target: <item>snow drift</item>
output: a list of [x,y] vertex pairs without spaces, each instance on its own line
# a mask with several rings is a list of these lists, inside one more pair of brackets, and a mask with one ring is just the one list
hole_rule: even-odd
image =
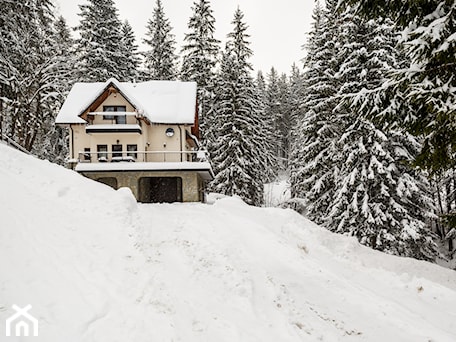
[[39,320],[39,335],[34,341],[56,342],[173,341],[410,341],[456,341],[456,272],[429,263],[386,255],[363,247],[353,239],[333,234],[317,226],[290,210],[251,207],[234,198],[222,198],[212,205],[196,204],[158,204],[138,205],[128,189],[113,190],[56,165],[27,156],[0,144],[0,341],[25,341],[19,337],[5,337],[4,323],[14,312],[11,305],[32,305],[31,314]]

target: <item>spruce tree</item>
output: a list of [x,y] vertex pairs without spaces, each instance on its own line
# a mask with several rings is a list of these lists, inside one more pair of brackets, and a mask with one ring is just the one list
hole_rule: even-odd
[[259,93],[261,103],[262,102],[265,106],[266,102],[267,93],[266,91],[267,87],[265,78],[262,71],[261,70],[257,72],[256,83],[257,88]]
[[363,243],[377,249],[393,254],[431,260],[437,253],[425,220],[431,212],[429,186],[422,174],[410,166],[410,161],[419,149],[420,143],[409,134],[405,134],[370,121],[368,114],[374,110],[381,111],[387,103],[366,101],[365,97],[387,81],[387,75],[401,64],[401,57],[395,48],[397,35],[392,22],[387,19],[366,21],[356,15],[352,8],[338,12],[336,1],[328,1],[327,11],[317,7],[314,14],[315,24],[309,40],[309,52],[306,61],[304,113],[299,123],[293,153],[292,191],[305,199],[307,203],[307,216],[333,231],[355,236]]
[[165,15],[161,0],[156,0],[156,4],[153,13],[152,17],[148,22],[146,35],[148,38],[144,39],[144,43],[147,44],[150,49],[145,52],[145,61],[146,69],[144,77],[149,80],[173,80],[177,77],[175,47],[176,42],[173,34],[171,33],[172,29],[169,19]]
[[78,28],[80,36],[77,42],[78,46],[79,58],[77,66],[79,74],[79,79],[88,82],[103,82],[112,77],[121,78],[121,71],[118,66],[122,64],[122,54],[121,43],[122,39],[121,28],[122,24],[118,16],[118,12],[116,8],[113,0],[88,0],[88,4],[79,5],[81,13],[77,14],[81,17]]
[[[443,239],[451,229],[456,226],[455,201],[451,191],[454,181],[452,175],[455,165],[456,135],[454,127],[456,95],[453,90],[456,85],[453,71],[456,57],[456,46],[454,38],[454,28],[456,24],[456,9],[454,1],[422,0],[418,1],[406,0],[389,0],[385,3],[372,0],[345,0],[341,3],[356,5],[361,15],[373,19],[385,16],[395,21],[401,35],[397,48],[404,52],[406,62],[389,75],[388,81],[367,99],[370,103],[382,101],[389,104],[383,111],[373,111],[369,114],[373,119],[399,129],[406,130],[424,141],[419,153],[415,158],[415,163],[428,171],[434,180],[436,187],[435,200],[442,219],[437,225],[439,234]],[[450,252],[453,247],[451,238],[447,237]]]
[[214,38],[215,28],[215,19],[208,0],[200,0],[194,2],[192,9],[193,14],[188,23],[188,28],[190,32],[185,34],[184,40],[184,44],[182,48],[182,60],[181,79],[187,81],[195,81],[201,89],[206,89],[210,84],[215,72],[214,69],[216,65],[220,41]]
[[188,23],[189,33],[185,33],[184,43],[182,50],[182,58],[181,79],[185,81],[195,81],[198,86],[199,120],[200,128],[203,139],[205,141],[206,121],[206,117],[213,91],[213,86],[215,75],[215,68],[217,61],[220,41],[214,38],[215,26],[215,19],[208,0],[200,0],[194,2],[192,9],[193,14]]
[[238,8],[233,19],[234,30],[228,35],[228,41],[222,58],[220,70],[216,79],[215,93],[210,115],[210,122],[211,126],[209,150],[211,154],[216,176],[211,185],[212,189],[217,192],[229,195],[238,195],[247,203],[260,206],[263,202],[263,181],[268,171],[266,167],[270,162],[270,156],[264,148],[268,138],[265,133],[264,126],[261,117],[259,95],[251,75],[252,67],[248,60],[252,54],[248,40],[247,27],[243,20],[243,14]]
[[293,144],[296,139],[296,129],[298,122],[302,116],[302,108],[304,88],[303,82],[304,82],[302,71],[298,67],[294,62],[291,68],[291,72],[289,80],[289,90],[290,88],[288,103],[289,101],[290,110],[289,114],[290,126],[289,135],[290,153],[289,160],[291,159],[291,155],[292,149]]
[[258,108],[261,124],[263,126],[264,134],[267,138],[264,142],[264,151],[267,151],[268,156],[265,160],[265,164],[264,183],[269,183],[275,181],[277,178],[279,167],[276,154],[275,155],[276,147],[276,135],[274,129],[274,117],[271,117],[268,112],[267,87],[266,81],[261,70],[257,72],[256,85],[258,97]]
[[338,93],[339,102],[335,109],[338,122],[343,129],[337,143],[339,154],[338,162],[340,171],[336,180],[335,194],[330,211],[325,219],[325,224],[330,230],[355,236],[364,244],[391,254],[430,260],[436,255],[436,248],[426,222],[432,210],[429,185],[422,173],[411,167],[410,162],[417,153],[420,147],[419,141],[412,136],[374,123],[369,119],[372,103],[363,100],[363,95],[378,88],[387,81],[387,76],[402,63],[400,54],[396,49],[396,33],[394,25],[389,19],[364,20],[355,14],[353,10],[347,10],[342,16],[339,35],[340,47],[339,52],[340,60],[345,62],[340,64],[338,74],[340,85]]
[[341,130],[337,123],[334,111],[337,103],[337,93],[339,86],[336,75],[339,63],[337,59],[337,33],[339,21],[339,17],[335,9],[337,4],[337,0],[328,0],[326,10],[317,2],[313,15],[314,22],[307,43],[307,56],[304,61],[306,71],[303,76],[302,97],[302,104],[293,134],[290,163],[290,181],[292,197],[303,198],[307,202],[306,211],[308,218],[322,225],[333,200],[336,178],[339,172],[336,160],[338,154],[336,143]]
[[125,21],[122,25],[121,32],[121,36],[122,36],[120,44],[121,52],[121,64],[119,65],[120,81],[130,82],[138,80],[139,76],[139,67],[141,62],[138,51],[138,46],[136,42],[135,36],[132,28],[128,21]]
[[[282,111],[280,99],[279,75],[273,66],[270,71],[266,76],[267,78],[266,82],[265,115],[273,143],[273,153],[277,160],[280,161],[281,141],[281,133],[279,127],[281,125],[282,115]],[[278,162],[273,165],[273,171],[276,176],[279,173],[280,166]]]
[[43,122],[52,115],[53,104],[55,100],[55,93],[53,86],[58,74],[55,57],[56,52],[53,48],[53,6],[51,1],[45,0],[29,0],[21,2],[9,1],[3,1],[0,11],[0,71],[1,101],[0,105],[1,115],[1,132],[30,152],[41,138]]
[[76,80],[78,74],[75,72],[76,56],[74,41],[71,35],[70,30],[64,18],[61,16],[54,22],[53,45],[54,56],[53,61],[53,70],[52,92],[54,101],[50,102],[48,108],[50,115],[43,117],[43,121],[40,127],[39,138],[33,149],[33,153],[41,157],[56,163],[63,165],[68,154],[68,138],[67,129],[55,125],[55,117],[66,98],[69,91]]
[[[343,4],[349,3],[358,6],[360,12],[368,18],[376,18],[384,16],[392,18],[402,31],[400,45],[405,51],[406,57],[410,62],[409,66],[397,70],[390,78],[389,84],[395,94],[390,100],[393,110],[382,112],[377,118],[390,124],[405,128],[413,134],[424,138],[423,148],[417,158],[417,163],[432,173],[438,173],[453,168],[456,162],[456,130],[453,124],[456,114],[456,94],[453,90],[456,86],[456,80],[453,76],[456,62],[456,45],[454,37],[456,22],[456,5],[453,0],[390,0],[382,2],[375,0],[343,0]],[[403,109],[401,113],[397,113],[397,108]]]
[[290,117],[292,109],[290,105],[290,90],[288,77],[285,73],[281,73],[283,74],[278,78],[278,83],[279,95],[278,102],[280,110],[279,122],[277,124],[277,129],[279,133],[278,153],[277,158],[279,162],[282,172],[288,168],[288,163],[290,147],[290,132],[291,128],[290,123]]

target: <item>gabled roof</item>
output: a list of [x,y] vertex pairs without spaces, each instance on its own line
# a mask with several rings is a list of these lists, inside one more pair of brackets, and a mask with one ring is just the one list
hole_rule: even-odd
[[140,83],[120,82],[113,78],[103,83],[102,82],[94,83],[75,83],[60,110],[56,118],[56,124],[86,123],[86,121],[80,117],[109,87],[113,86],[134,106],[138,113],[144,115],[151,123],[184,124],[193,124],[195,119],[196,93],[196,82],[168,81],[149,81]]

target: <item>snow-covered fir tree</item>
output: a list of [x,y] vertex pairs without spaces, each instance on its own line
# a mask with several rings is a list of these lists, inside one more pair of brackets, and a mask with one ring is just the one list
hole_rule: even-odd
[[143,77],[148,80],[173,80],[177,78],[177,67],[176,65],[177,57],[175,53],[175,39],[169,19],[165,15],[164,9],[161,0],[157,0],[153,12],[152,17],[148,22],[146,35],[147,37],[143,42],[148,46],[149,50],[145,52],[145,63],[146,69]]
[[[303,73],[294,62],[291,68],[291,73],[289,79],[289,96],[288,100],[289,108],[289,127],[290,125],[289,134],[289,139],[290,149],[289,153],[291,154],[292,146],[293,142],[296,140],[296,136],[295,136],[298,119],[302,117],[302,109],[304,88],[303,81],[304,83]],[[291,156],[289,155],[288,159],[290,160]]]
[[260,99],[263,103],[266,103],[266,91],[267,87],[265,78],[262,71],[261,70],[257,72],[256,83],[257,88],[259,93]]
[[[265,107],[265,114],[266,122],[269,128],[268,130],[272,139],[273,143],[272,149],[275,156],[278,161],[280,160],[281,142],[281,133],[279,128],[282,117],[282,111],[280,99],[279,76],[274,67],[272,67],[266,77]],[[280,167],[280,163],[275,163],[273,166],[273,171],[276,176],[278,174]]]
[[290,114],[292,110],[289,100],[290,96],[289,80],[286,74],[282,73],[278,79],[278,83],[279,95],[278,102],[280,110],[280,120],[277,124],[277,129],[279,133],[278,153],[277,158],[281,167],[282,171],[288,168],[288,164],[290,145]]
[[117,9],[113,0],[88,0],[86,4],[79,5],[80,9],[80,22],[77,28],[81,37],[77,41],[79,57],[77,67],[79,74],[79,79],[88,82],[103,82],[112,77],[121,78],[121,72],[118,65],[122,65],[122,52],[121,43],[122,39],[121,28],[122,24],[119,18]]
[[[336,184],[335,199],[325,224],[332,230],[356,236],[361,242],[374,248],[393,254],[430,260],[436,255],[437,251],[427,224],[432,209],[429,185],[423,175],[409,164],[419,151],[420,145],[417,139],[410,135],[374,124],[369,120],[369,104],[358,100],[363,92],[376,89],[387,81],[386,77],[402,63],[396,49],[396,31],[393,23],[389,19],[364,20],[357,16],[353,10],[347,10],[340,29],[341,45],[340,54],[345,62],[340,65],[338,76],[342,85],[339,89],[339,97],[342,101],[336,109],[339,120],[344,128],[344,133],[338,141],[340,161],[340,172]],[[353,97],[355,105],[351,106],[342,99]]]
[[286,74],[279,75],[279,74],[273,66],[267,76],[267,77],[264,101],[266,114],[265,119],[269,128],[270,135],[274,145],[272,147],[276,162],[272,165],[273,171],[276,175],[287,168],[288,161],[290,128],[289,114],[291,110],[288,99],[289,97],[289,89],[288,80]]
[[307,216],[312,220],[320,224],[324,222],[324,218],[330,208],[334,194],[335,180],[339,172],[335,159],[338,155],[336,144],[338,138],[341,134],[333,110],[336,106],[336,96],[339,85],[335,75],[338,69],[338,61],[336,57],[338,17],[336,10],[337,0],[328,0],[326,10],[317,2],[313,15],[314,22],[306,45],[307,53],[305,61],[306,71],[303,76],[302,103],[293,134],[290,162],[290,180],[292,197],[304,198],[307,202]]
[[265,166],[266,171],[263,183],[268,183],[276,180],[278,175],[279,166],[277,161],[277,157],[275,153],[276,149],[276,134],[274,128],[274,117],[271,117],[268,111],[267,84],[262,72],[263,71],[258,71],[257,76],[255,81],[258,95],[260,119],[264,128],[264,134],[269,138],[264,141],[264,150],[268,150],[269,157]]
[[56,94],[54,90],[54,84],[58,77],[58,70],[53,41],[53,5],[51,1],[44,0],[10,1],[2,1],[0,12],[0,95],[1,101],[0,106],[1,116],[0,125],[2,133],[15,141],[30,152],[37,142],[43,139],[42,133],[43,123],[53,115],[53,106]]
[[184,44],[182,48],[182,61],[181,76],[182,80],[197,82],[198,86],[205,89],[209,84],[215,73],[214,69],[216,65],[220,41],[214,37],[215,29],[215,19],[208,0],[199,0],[194,2],[192,9],[193,13],[189,20],[188,25],[189,32],[185,34],[184,40]]
[[389,0],[385,2],[379,2],[375,0],[345,0],[341,2],[357,5],[364,14],[370,18],[385,17],[392,18],[401,30],[400,46],[405,49],[407,60],[411,62],[408,68],[399,69],[391,80],[390,85],[399,82],[399,86],[393,89],[398,95],[391,100],[392,108],[406,107],[399,116],[396,110],[388,111],[385,119],[389,122],[409,129],[412,134],[425,137],[422,150],[417,159],[418,164],[433,172],[454,168],[456,161],[455,149],[456,139],[454,122],[456,114],[456,79],[454,75],[454,67],[456,63],[456,43],[454,38],[456,22],[456,3],[452,0],[429,0],[425,1],[405,0]]
[[243,13],[237,8],[233,21],[234,29],[228,36],[228,40],[222,59],[220,68],[216,81],[213,105],[209,114],[211,129],[209,137],[209,147],[216,175],[211,185],[212,190],[229,195],[238,195],[249,204],[258,205],[263,204],[263,182],[265,174],[269,172],[266,167],[269,163],[270,153],[265,147],[269,138],[266,134],[264,125],[261,119],[261,105],[255,84],[251,76],[252,66],[248,60],[252,55],[248,40],[247,26],[243,21]]
[[180,76],[183,81],[195,81],[198,86],[199,119],[200,129],[203,140],[205,140],[206,123],[205,120],[212,96],[215,73],[220,41],[214,38],[215,26],[215,19],[208,0],[199,0],[194,2],[192,9],[193,13],[189,20],[188,25],[189,32],[185,34],[182,50],[182,66]]
[[138,80],[139,76],[139,68],[141,61],[138,50],[138,45],[136,44],[136,40],[134,32],[131,26],[127,20],[122,24],[121,31],[121,40],[120,44],[121,52],[121,62],[119,66],[119,76],[121,81],[126,81],[130,82]]
[[[326,122],[326,130],[330,129],[331,135],[325,134],[323,127],[318,128],[320,113],[311,98],[307,98],[305,114],[301,124],[303,133],[310,127],[309,133],[316,132],[299,150],[308,162],[298,167],[295,174],[302,177],[302,193],[309,204],[309,215],[324,225],[330,230],[355,236],[364,244],[389,253],[423,259],[431,259],[437,254],[426,221],[431,210],[428,184],[420,172],[410,167],[409,162],[416,155],[420,145],[411,135],[385,128],[370,121],[367,114],[371,111],[365,101],[359,101],[359,96],[381,86],[386,80],[386,76],[399,64],[399,58],[396,47],[394,24],[386,19],[366,21],[355,15],[352,9],[337,13],[329,1],[328,11],[323,19],[316,13],[315,17],[326,22],[324,32],[331,25],[337,63],[327,70],[336,71],[333,79],[312,83],[319,89],[338,90],[329,96],[328,116],[332,122]],[[319,169],[325,166],[327,178],[316,178],[323,173],[315,168],[317,162]],[[318,140],[321,136],[328,137],[325,149]],[[308,75],[319,75],[317,67],[314,71],[310,65]],[[314,35],[315,41],[310,40],[310,46],[321,38]],[[335,26],[330,24],[333,17],[337,18]],[[294,178],[297,190],[301,186]],[[317,172],[308,172],[308,166]],[[321,165],[321,160],[326,160],[326,165]],[[326,45],[330,40],[318,43]],[[318,24],[313,31],[318,33]],[[322,94],[318,91],[312,95]]]
[[71,87],[77,79],[77,74],[75,70],[76,59],[76,55],[74,43],[70,30],[64,18],[61,16],[56,19],[54,25],[53,46],[54,54],[53,69],[54,79],[52,83],[54,101],[50,105],[49,109],[51,114],[44,117],[40,130],[40,138],[34,146],[32,152],[41,157],[56,163],[63,165],[68,153],[67,129],[55,125],[55,116],[63,103]]
[[[375,118],[386,122],[390,125],[404,129],[425,140],[420,152],[416,158],[416,163],[430,172],[436,183],[436,201],[442,220],[438,224],[438,232],[443,236],[456,225],[456,199],[442,200],[448,193],[445,189],[453,187],[454,180],[446,175],[453,173],[456,162],[456,137],[454,123],[456,112],[456,81],[453,70],[456,63],[456,45],[454,37],[456,21],[456,3],[452,0],[441,1],[435,0],[423,1],[403,0],[405,1],[389,0],[386,5],[372,0],[343,0],[344,4],[349,3],[359,6],[360,11],[369,18],[385,16],[393,19],[402,32],[398,47],[404,50],[408,64],[398,69],[391,75],[388,83],[373,95],[379,98],[388,93],[387,101],[391,104],[383,111],[375,114]],[[453,249],[452,238],[447,237],[449,250]],[[440,205],[442,202],[450,205]]]

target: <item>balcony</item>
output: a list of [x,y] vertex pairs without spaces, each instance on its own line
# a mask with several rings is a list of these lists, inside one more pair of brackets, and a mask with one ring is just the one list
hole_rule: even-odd
[[87,125],[86,128],[86,133],[136,133],[141,134],[142,132],[141,126],[138,124],[93,124],[91,125]]
[[[90,112],[88,115],[88,119],[89,123],[86,127],[86,133],[136,133],[141,134],[142,132],[140,121],[141,117],[138,113],[134,112],[118,111],[105,111],[103,112]],[[134,117],[134,120],[129,118]]]
[[96,152],[92,153],[86,152],[79,152],[79,157],[76,165],[74,169],[78,172],[86,173],[144,171],[191,171],[200,174],[203,179],[210,180],[214,178],[212,168],[208,159],[206,151],[120,151],[118,152]]
[[108,163],[131,162],[177,162],[208,162],[208,156],[206,151],[121,151],[107,152],[103,151],[95,152],[84,152],[80,151],[78,155],[77,163]]

